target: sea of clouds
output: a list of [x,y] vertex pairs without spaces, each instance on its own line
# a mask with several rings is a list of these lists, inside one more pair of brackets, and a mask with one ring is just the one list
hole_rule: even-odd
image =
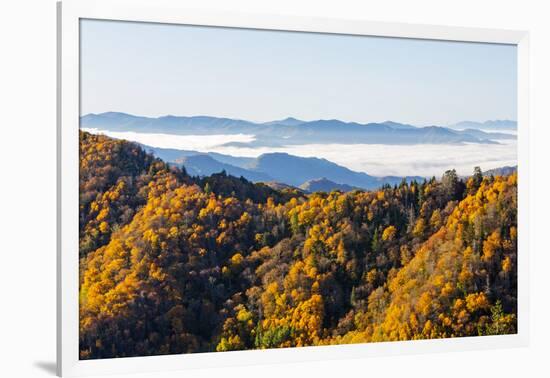
[[225,146],[228,142],[250,142],[254,140],[254,135],[237,134],[233,135],[182,135],[103,131],[92,129],[83,129],[93,133],[101,133],[114,138],[128,140],[154,147],[196,151],[201,152],[216,152],[234,156],[253,157],[272,152],[283,152],[302,157],[312,157],[323,158],[347,168],[377,176],[409,176],[440,177],[447,169],[456,169],[459,175],[470,175],[476,165],[485,170],[506,166],[513,166],[517,164],[517,140],[499,141],[499,144],[482,144],[470,143],[466,144],[436,145],[431,144],[421,145],[344,144],[321,144],[291,145],[283,147],[271,148],[266,147],[256,148]]

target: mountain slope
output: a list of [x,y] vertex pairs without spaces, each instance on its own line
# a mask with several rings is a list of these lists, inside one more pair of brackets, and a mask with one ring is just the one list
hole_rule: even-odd
[[348,192],[358,188],[355,188],[345,184],[339,184],[331,181],[323,177],[319,179],[310,180],[302,184],[299,188],[311,193],[316,192],[331,192],[335,190],[344,192]]
[[268,122],[265,122],[264,125],[277,125],[292,126],[296,126],[307,122],[292,117],[288,117],[286,118],[281,120],[277,120]]
[[[201,153],[193,151],[158,148],[143,146],[145,150],[166,161],[178,165],[183,165],[188,173],[193,176],[207,176],[224,171],[228,174],[237,177],[243,177],[253,182],[268,182],[275,181],[281,184],[297,187],[311,180],[317,180],[322,177],[334,184],[324,185],[328,188],[336,188],[341,185],[340,190],[349,191],[358,188],[367,189],[378,188],[385,184],[393,185],[398,184],[402,181],[403,177],[393,176],[377,177],[354,171],[324,159],[300,157],[283,153],[277,153],[263,154],[257,158],[241,157],[215,153]],[[405,177],[407,181],[415,180],[422,181],[422,177]],[[319,184],[313,183],[316,188],[320,188]]]
[[199,154],[195,155],[189,156],[176,160],[176,163],[183,165],[190,175],[201,176],[207,176],[224,171],[228,174],[237,177],[243,177],[254,182],[260,182],[271,181],[274,179],[266,173],[262,172],[257,172],[241,168],[228,164],[220,162],[208,155],[204,154]]
[[505,167],[501,167],[493,169],[488,170],[483,172],[484,177],[485,176],[492,176],[490,175],[497,176],[505,176],[510,175],[516,172],[517,172],[517,166],[503,166]]
[[[93,359],[238,350],[280,348],[349,343],[511,334],[517,333],[517,175],[461,180],[450,171],[440,180],[411,183],[369,191],[318,193],[283,193],[220,173],[196,180],[152,157],[135,144],[81,133],[82,187],[94,190],[92,202],[79,208],[80,219],[107,223],[92,231],[106,238],[79,260],[79,359]],[[81,245],[87,236],[80,234]],[[109,223],[115,214],[117,223]],[[140,201],[132,203],[138,193]]]
[[219,162],[232,165],[233,166],[241,168],[245,168],[255,160],[253,158],[234,156],[212,152],[203,153],[192,150],[184,150],[165,148],[153,147],[145,145],[141,145],[146,151],[167,162],[172,163],[181,163],[182,158],[198,155],[207,155]]
[[[283,153],[269,153],[260,156],[249,166],[251,170],[262,172],[269,172],[269,175],[278,181],[294,186],[299,186],[304,182],[322,177],[335,183],[340,183],[353,187],[357,187],[365,189],[377,188],[385,184],[395,185],[401,182],[404,178],[391,176],[383,177],[376,177],[360,172],[356,172],[344,167],[340,166],[325,159],[299,157]],[[408,177],[408,181],[415,179],[418,181],[424,180],[420,177]]]

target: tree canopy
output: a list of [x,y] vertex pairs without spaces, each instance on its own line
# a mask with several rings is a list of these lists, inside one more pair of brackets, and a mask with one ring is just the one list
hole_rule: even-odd
[[222,173],[204,178],[189,177],[182,168],[172,167],[144,152],[138,145],[81,132],[80,192],[80,355],[82,359],[384,341],[516,333],[517,318],[517,175],[484,177],[476,170],[471,178],[462,179],[453,171],[447,171],[440,180],[406,183],[377,190],[304,194],[297,190],[276,190]]

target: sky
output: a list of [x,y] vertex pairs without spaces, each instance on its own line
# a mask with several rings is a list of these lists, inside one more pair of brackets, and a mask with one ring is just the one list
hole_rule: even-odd
[[206,115],[243,119],[260,122],[293,117],[305,120],[334,119],[364,123],[391,120],[420,126],[431,125],[447,125],[466,120],[479,121],[498,119],[517,119],[517,70],[516,47],[511,45],[485,44],[277,31],[269,31],[96,20],[81,20],[81,114],[116,111],[145,116],[182,115]]

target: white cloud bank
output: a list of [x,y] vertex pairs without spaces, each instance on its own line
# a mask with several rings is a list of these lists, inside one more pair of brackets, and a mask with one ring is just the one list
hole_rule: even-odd
[[[485,170],[517,164],[517,140],[502,141],[498,144],[435,145],[431,144],[421,145],[323,144],[291,145],[280,148],[246,148],[223,146],[229,142],[249,142],[254,140],[254,135],[181,135],[102,131],[103,134],[120,139],[126,139],[154,147],[170,148],[203,152],[217,152],[235,156],[256,157],[264,153],[275,152],[285,152],[296,156],[325,158],[330,161],[356,171],[365,172],[371,175],[380,176],[394,175],[399,176],[411,176],[415,175],[429,177],[434,176],[439,177],[448,169],[456,169],[459,175],[470,175],[476,165]],[[89,132],[98,133],[95,129],[84,129]]]
[[203,152],[214,151],[214,149],[228,142],[240,142],[247,143],[255,140],[254,135],[237,134],[233,135],[180,135],[155,133],[120,132],[100,130],[93,128],[82,128],[82,130],[95,134],[101,134],[118,139],[123,139],[147,145],[152,147],[165,148],[170,148],[184,150],[191,150]]

